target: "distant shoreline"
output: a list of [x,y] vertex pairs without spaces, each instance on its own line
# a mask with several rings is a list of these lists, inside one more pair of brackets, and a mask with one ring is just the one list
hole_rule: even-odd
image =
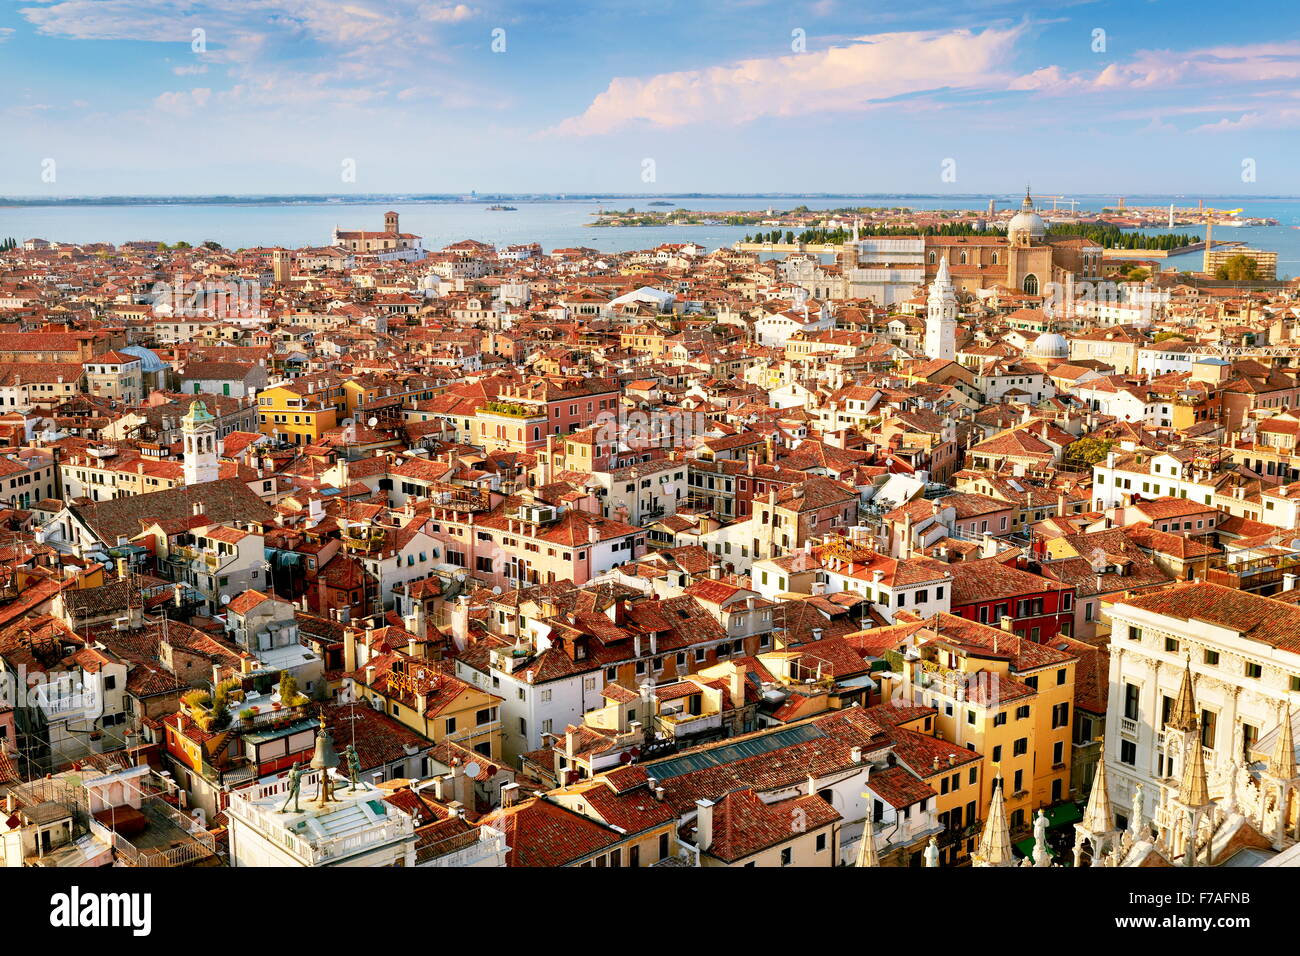
[[[470,197],[454,194],[416,194],[392,193],[340,196],[324,194],[278,195],[230,195],[124,196],[0,197],[0,208],[166,206],[264,206],[369,205],[378,203],[476,205],[502,202],[543,203],[599,203],[619,200],[648,201],[671,199],[730,199],[737,198],[783,200],[812,199],[961,201],[982,202],[1012,193],[929,194],[925,193],[770,193],[674,193],[670,194],[592,193],[490,193]],[[1220,194],[1196,197],[1204,200],[1300,201],[1300,195],[1250,196]],[[1189,201],[1187,194],[1149,194],[1142,198]],[[1080,194],[1074,194],[1082,200],[1113,201],[1113,194]]]

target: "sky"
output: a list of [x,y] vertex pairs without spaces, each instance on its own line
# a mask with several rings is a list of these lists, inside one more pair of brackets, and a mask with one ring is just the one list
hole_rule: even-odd
[[815,192],[1006,193],[1032,182],[1035,193],[1300,195],[1300,4],[1268,0],[1243,6],[1189,0],[1024,3],[850,0],[641,0],[9,0],[1,7],[0,196],[328,193],[607,192]]

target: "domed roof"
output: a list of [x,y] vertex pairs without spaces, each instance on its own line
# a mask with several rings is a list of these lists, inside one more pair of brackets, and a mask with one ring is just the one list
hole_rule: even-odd
[[1063,359],[1069,356],[1069,343],[1062,335],[1056,332],[1047,331],[1039,335],[1032,344],[1029,350],[1030,355],[1037,358],[1048,358]]
[[154,352],[141,346],[124,346],[118,351],[135,356],[141,360],[143,373],[153,373],[167,368],[167,363],[163,362]]
[[195,423],[214,420],[214,416],[208,411],[204,402],[200,400],[194,400],[189,407],[188,413],[185,417],[187,420]]
[[1007,228],[1007,234],[1009,239],[1018,234],[1025,234],[1031,239],[1042,239],[1046,232],[1046,225],[1034,210],[1031,196],[1028,190],[1019,211],[1009,222]]

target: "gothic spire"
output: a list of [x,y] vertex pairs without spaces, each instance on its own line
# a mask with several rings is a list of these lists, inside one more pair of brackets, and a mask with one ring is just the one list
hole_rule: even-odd
[[856,863],[856,867],[879,867],[880,863],[874,840],[874,830],[870,818],[865,822]]
[[1194,682],[1191,670],[1189,654],[1186,660],[1185,670],[1173,710],[1168,721],[1167,726],[1173,729],[1186,732],[1195,729],[1198,719],[1197,709],[1194,694]]
[[[1198,734],[1194,733],[1188,745],[1189,753],[1185,760],[1184,771],[1178,798],[1180,803],[1189,808],[1199,808],[1210,804],[1207,775],[1202,745]],[[1192,730],[1198,729],[1199,721],[1194,719]]]
[[1273,753],[1269,759],[1268,770],[1275,777],[1282,780],[1290,780],[1296,776],[1296,768],[1294,750],[1294,741],[1289,706],[1285,703],[1281,707],[1282,714],[1278,740]]
[[977,850],[973,856],[973,864],[979,866],[1002,867],[1015,865],[1011,844],[1003,789],[1003,782],[1000,774],[995,778],[993,791],[988,813]]
[[1096,770],[1088,800],[1081,822],[1082,828],[1091,834],[1097,835],[1110,834],[1115,828],[1114,812],[1109,798],[1104,747],[1100,752]]

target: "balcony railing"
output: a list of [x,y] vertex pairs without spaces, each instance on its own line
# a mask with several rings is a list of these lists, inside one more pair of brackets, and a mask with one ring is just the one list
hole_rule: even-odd
[[1139,738],[1138,722],[1134,719],[1124,717],[1120,719],[1120,735],[1129,741],[1137,742]]

